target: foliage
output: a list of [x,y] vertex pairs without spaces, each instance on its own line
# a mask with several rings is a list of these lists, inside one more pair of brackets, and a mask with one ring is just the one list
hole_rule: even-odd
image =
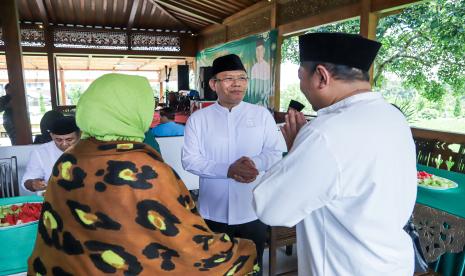
[[302,112],[305,114],[310,114],[314,113],[311,106],[300,89],[300,86],[297,82],[296,84],[292,84],[287,86],[284,90],[281,90],[280,106],[280,110],[283,111],[287,111],[289,103],[291,100],[295,100],[300,102],[305,105],[305,107]]
[[432,101],[440,101],[446,93],[444,89],[449,88],[455,95],[465,95],[465,75],[463,74],[465,47],[463,43],[465,39],[465,6],[463,0],[435,0],[426,3],[412,6],[397,15],[386,17],[380,20],[377,30],[377,38],[383,45],[376,63],[375,84],[379,87],[378,78],[386,72],[393,72],[399,75],[404,81],[406,87],[412,87],[416,89],[426,98]]
[[453,113],[455,117],[460,117],[461,115],[461,111],[462,111],[460,98],[456,98],[456,100]]
[[71,105],[76,105],[80,97],[84,92],[82,87],[78,86],[73,86],[70,88],[70,92],[68,92],[68,98],[70,99],[71,103]]
[[43,93],[40,93],[39,98],[39,109],[41,114],[44,114],[46,110],[44,98],[42,94]]
[[[312,30],[311,32],[339,32],[352,33],[356,34],[359,33],[360,25],[358,19],[351,19],[353,20],[344,21],[323,26]],[[283,61],[287,61],[291,62],[295,64],[300,64],[299,57],[298,37],[294,36],[288,38],[283,41],[282,48],[282,57]]]
[[408,122],[411,123],[415,122],[417,120],[416,115],[416,109],[413,102],[406,100],[399,99],[401,100],[398,100],[393,103],[392,104],[398,108],[402,113],[405,117]]
[[[441,101],[449,88],[455,96],[465,95],[465,76],[463,72],[465,65],[465,5],[464,0],[435,0],[408,7],[399,14],[388,16],[380,19],[377,30],[377,38],[383,45],[375,62],[374,83],[377,88],[385,87],[387,73],[393,73],[401,77],[403,88],[415,88],[422,96],[431,101]],[[331,31],[357,33],[359,22],[358,18],[350,20],[316,28],[310,31]],[[298,64],[298,37],[292,37],[283,41],[283,60]]]

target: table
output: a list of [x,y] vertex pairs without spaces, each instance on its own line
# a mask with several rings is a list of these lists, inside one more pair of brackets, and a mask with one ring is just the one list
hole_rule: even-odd
[[465,275],[465,254],[463,251],[465,244],[465,174],[447,171],[421,165],[417,165],[418,170],[427,172],[454,181],[460,185],[456,188],[443,191],[433,190],[418,187],[417,199],[413,217],[414,223],[419,233],[423,253],[428,262],[432,262],[435,270],[445,276]]
[[[31,254],[34,247],[37,232],[38,222],[33,222],[28,224],[20,225],[16,227],[12,227],[0,229],[0,275],[7,275],[25,272],[27,269],[27,260]],[[0,198],[0,206],[29,202],[42,202],[44,198],[37,196],[20,196],[22,197]]]

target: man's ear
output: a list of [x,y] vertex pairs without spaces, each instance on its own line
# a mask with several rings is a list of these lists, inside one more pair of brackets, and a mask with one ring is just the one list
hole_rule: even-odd
[[215,84],[216,80],[212,79],[209,80],[209,85],[212,91],[216,92],[216,89]]
[[317,65],[315,72],[318,77],[318,87],[321,89],[329,85],[331,75],[327,69],[323,66],[321,65]]

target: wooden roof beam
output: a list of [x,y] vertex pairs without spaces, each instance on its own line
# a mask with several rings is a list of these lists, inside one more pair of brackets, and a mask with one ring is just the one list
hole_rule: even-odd
[[223,20],[223,24],[228,24],[256,11],[264,9],[272,5],[272,3],[267,1],[260,1],[242,10],[241,10],[234,14],[228,17]]
[[46,27],[47,26],[49,25],[49,22],[45,6],[43,0],[35,0],[41,19]]
[[127,30],[131,30],[134,24],[134,22],[138,7],[139,3],[140,0],[133,0],[131,8],[129,17],[127,26]]
[[159,4],[163,5],[168,8],[180,13],[182,13],[201,20],[204,21],[208,22],[212,24],[220,24],[222,23],[220,19],[215,18],[206,14],[201,14],[196,10],[187,6],[181,7],[180,8],[180,3],[178,3],[168,0],[152,0]]
[[180,24],[185,27],[186,27],[186,24],[177,18],[167,11],[164,7],[159,4],[154,0],[149,0],[154,6],[162,11],[162,13],[166,14],[166,15]]

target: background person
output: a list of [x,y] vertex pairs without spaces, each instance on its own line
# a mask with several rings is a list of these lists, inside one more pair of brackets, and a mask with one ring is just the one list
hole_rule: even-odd
[[54,121],[54,122],[50,129],[50,134],[52,141],[41,145],[36,149],[32,151],[21,183],[24,189],[34,192],[46,190],[47,182],[51,175],[53,166],[60,156],[68,149],[79,141],[80,131],[76,124],[74,116],[62,116]]
[[180,136],[184,136],[184,126],[175,122],[175,110],[171,108],[164,108],[160,110],[160,123],[150,131],[156,137]]
[[16,131],[15,126],[13,120],[13,113],[11,103],[12,98],[11,93],[12,95],[11,87],[9,83],[7,83],[4,87],[6,93],[4,96],[0,97],[0,112],[3,112],[3,125],[6,132],[11,141],[11,145],[16,145]]
[[50,134],[50,130],[56,120],[64,116],[61,112],[54,110],[50,110],[45,113],[41,119],[40,124],[40,126],[41,134],[37,135],[34,140],[33,144],[43,144],[52,141],[52,138]]

